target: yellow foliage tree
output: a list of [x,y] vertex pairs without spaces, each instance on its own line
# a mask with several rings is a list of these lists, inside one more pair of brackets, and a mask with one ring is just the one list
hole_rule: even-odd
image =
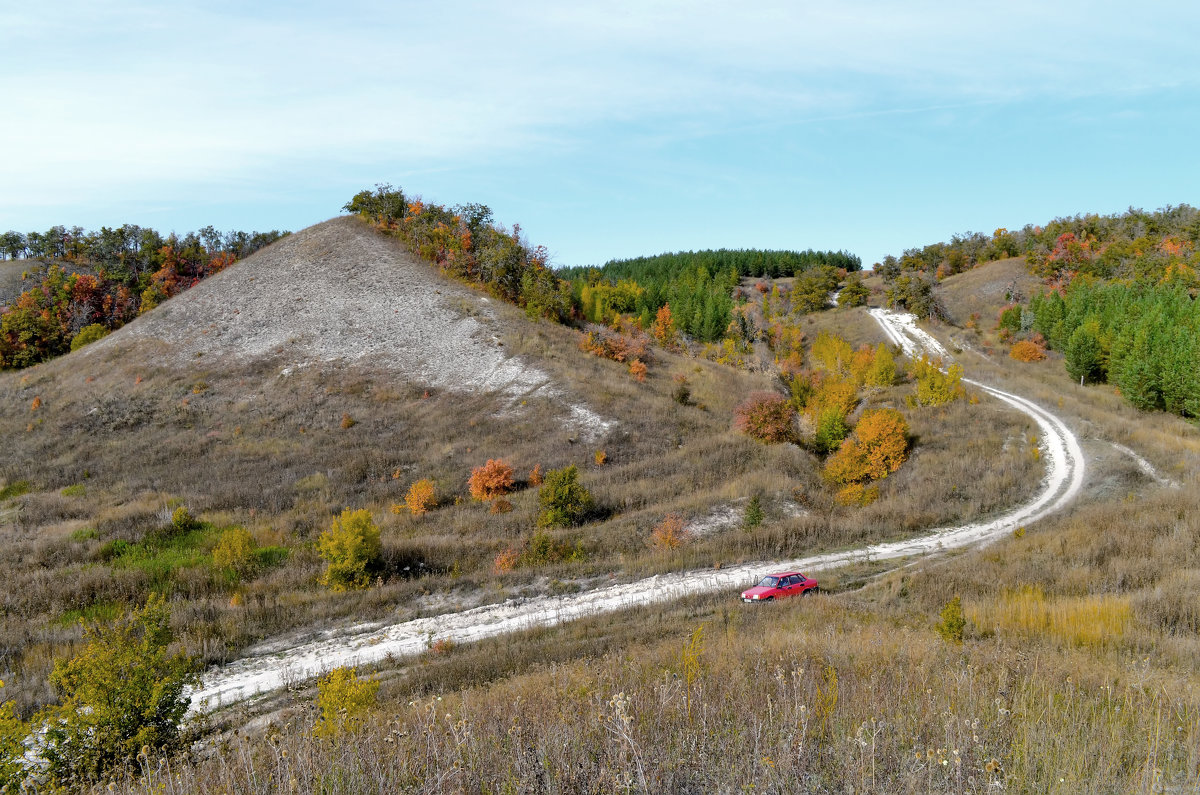
[[364,587],[370,583],[369,569],[378,564],[382,555],[380,532],[368,509],[353,511],[347,508],[318,539],[318,551],[321,557],[326,560],[327,566],[319,581],[336,592]]
[[908,441],[908,424],[901,413],[893,409],[877,409],[864,412],[852,436],[826,462],[824,477],[831,482],[844,486],[863,483],[884,478],[899,468],[906,458]]
[[677,331],[669,304],[664,304],[657,312],[653,328],[653,335],[660,345],[667,347],[673,347],[677,341]]
[[854,409],[858,401],[857,393],[853,384],[834,377],[825,377],[820,379],[808,397],[805,407],[805,412],[815,420],[832,409],[837,409],[844,418]]
[[895,383],[897,370],[895,359],[890,349],[885,344],[881,343],[875,349],[870,367],[867,371],[864,382],[867,386],[880,387],[887,387]]
[[819,366],[830,372],[844,377],[849,374],[853,350],[848,342],[836,335],[828,332],[821,332],[813,343],[812,350],[812,356]]
[[434,482],[429,479],[421,479],[411,485],[405,496],[405,503],[412,516],[421,516],[429,512],[436,504],[436,491]]
[[358,728],[362,723],[367,712],[375,705],[379,682],[373,679],[360,679],[355,669],[342,667],[333,670],[318,681],[318,705],[321,715],[320,721],[314,729],[315,735],[329,739],[335,737],[344,732]]
[[240,575],[248,572],[253,566],[255,544],[252,534],[244,527],[232,527],[222,532],[213,551],[213,565],[219,569],[231,569]]
[[916,405],[933,406],[947,403],[965,396],[965,390],[961,383],[964,368],[957,364],[952,365],[944,371],[941,370],[941,360],[932,360],[923,355],[911,365],[911,374],[917,379],[917,393],[915,399]]

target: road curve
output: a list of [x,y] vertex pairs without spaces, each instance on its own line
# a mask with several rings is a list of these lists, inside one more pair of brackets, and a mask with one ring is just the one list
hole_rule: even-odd
[[[362,665],[421,653],[437,640],[466,643],[526,629],[550,626],[578,618],[705,593],[736,590],[753,582],[767,570],[799,569],[816,572],[867,559],[888,560],[983,544],[1061,509],[1078,495],[1084,479],[1085,461],[1077,438],[1060,418],[1027,399],[975,381],[967,382],[1029,416],[1039,425],[1047,475],[1034,499],[988,521],[936,529],[921,537],[791,560],[758,562],[719,569],[666,574],[571,595],[517,599],[455,613],[389,625],[363,624],[340,635],[306,643],[285,650],[254,654],[206,673],[192,696],[192,710],[202,712],[240,701],[342,666]],[[947,351],[931,336],[917,327],[914,316],[875,308],[869,311],[890,339],[911,357],[922,353],[947,359]]]

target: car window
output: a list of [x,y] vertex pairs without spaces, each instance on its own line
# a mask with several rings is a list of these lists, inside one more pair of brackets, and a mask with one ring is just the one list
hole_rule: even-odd
[[776,586],[778,582],[777,578],[768,576],[763,578],[763,580],[758,584],[762,587],[772,588]]

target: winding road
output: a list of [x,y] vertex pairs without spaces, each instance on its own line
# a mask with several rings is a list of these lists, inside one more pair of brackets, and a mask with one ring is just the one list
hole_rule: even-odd
[[[1078,495],[1085,475],[1085,461],[1078,439],[1060,418],[1029,400],[975,381],[967,382],[1029,416],[1038,424],[1047,474],[1036,496],[1030,501],[986,522],[935,529],[921,537],[784,561],[764,561],[720,569],[673,573],[570,595],[511,600],[455,613],[391,624],[363,624],[341,634],[278,651],[268,649],[207,672],[192,696],[192,711],[206,711],[246,699],[325,672],[340,666],[356,666],[423,653],[436,640],[466,643],[521,630],[550,626],[583,617],[705,593],[736,590],[754,582],[767,570],[820,571],[867,559],[875,561],[917,556],[986,543],[1062,508]],[[949,355],[936,339],[919,328],[913,315],[872,308],[871,313],[891,341],[911,357],[925,353],[948,361]]]

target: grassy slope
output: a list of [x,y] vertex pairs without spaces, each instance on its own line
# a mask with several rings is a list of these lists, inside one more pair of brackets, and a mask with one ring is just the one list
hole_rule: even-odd
[[[1087,437],[1089,496],[1079,508],[989,548],[872,579],[873,565],[832,580],[865,589],[755,613],[718,598],[664,606],[437,653],[386,675],[382,708],[350,742],[327,745],[308,738],[304,700],[275,716],[289,763],[258,736],[237,738],[248,748],[184,770],[190,788],[240,787],[267,792],[295,777],[302,790],[341,780],[344,789],[372,788],[609,791],[626,783],[676,791],[714,791],[800,778],[813,790],[872,789],[886,782],[921,791],[980,791],[1002,779],[1011,791],[1129,790],[1153,780],[1157,769],[1169,781],[1197,781],[1198,551],[1196,430],[1170,417],[1139,415],[1102,388],[1073,388],[1054,361],[1027,365],[980,353],[995,344],[984,336],[944,327],[934,331],[962,349],[970,373],[1053,406]],[[472,505],[448,508],[421,522],[382,514],[406,483],[390,481],[392,466],[436,467],[436,478],[459,493],[470,466],[502,451],[520,466],[589,463],[591,450],[544,431],[545,421],[496,416],[488,397],[423,399],[386,372],[306,372],[287,394],[267,389],[240,415],[236,396],[276,375],[269,362],[220,372],[156,370],[123,354],[92,376],[71,372],[70,361],[0,380],[5,435],[29,464],[38,491],[21,499],[22,519],[5,530],[13,553],[6,577],[19,579],[25,607],[5,619],[11,650],[19,632],[43,645],[43,658],[73,636],[42,627],[79,598],[51,602],[48,576],[28,574],[29,564],[103,583],[122,582],[115,574],[87,575],[97,544],[110,535],[151,530],[166,494],[183,497],[214,519],[269,527],[298,549],[289,565],[247,586],[245,608],[228,607],[228,593],[201,584],[185,597],[180,624],[221,644],[318,620],[424,609],[423,592],[442,592],[452,602],[537,585],[526,572],[496,578],[488,573],[491,554],[528,531],[533,493],[518,495],[513,513],[495,517]],[[661,355],[646,385],[636,385],[615,364],[578,356],[570,331],[542,324],[534,334],[514,315],[506,343],[537,360],[603,414],[622,417],[622,433],[603,442],[613,464],[587,470],[585,482],[617,514],[574,533],[595,551],[581,568],[551,567],[545,574],[566,579],[613,570],[644,571],[848,543],[1012,504],[1038,477],[1025,423],[985,403],[909,413],[919,444],[911,464],[884,483],[882,500],[863,513],[832,509],[802,452],[750,445],[727,432],[729,411],[741,392],[762,381],[708,364]],[[966,645],[946,644],[931,628],[943,603],[961,593],[969,615],[995,605],[1006,585],[1038,584],[1050,599],[1094,595],[1128,602],[1129,618],[1118,635],[1089,646],[1036,626],[969,626]],[[441,572],[457,563],[462,576],[390,577],[381,589],[338,598],[312,590],[318,562],[301,548],[342,504],[374,505],[397,563],[414,558]],[[769,520],[757,533],[725,533],[667,559],[645,552],[644,530],[670,508],[696,513],[754,490],[767,490]],[[150,413],[144,441],[117,426],[82,444],[54,443],[79,428],[61,405],[90,390]],[[814,332],[831,323],[857,343],[878,340],[861,310],[837,310],[814,317]],[[1185,488],[1155,489],[1108,441],[1128,443]],[[705,411],[671,402],[672,374],[687,374]],[[783,498],[796,488],[816,504],[807,517],[785,518]],[[682,650],[697,627],[706,627],[694,667],[684,666]],[[47,401],[42,424],[25,433],[33,393]],[[90,466],[86,496],[67,499],[54,490],[79,481]],[[99,527],[95,541],[68,541],[73,528]],[[874,396],[877,403],[902,404],[903,388]],[[205,465],[174,472],[185,453]],[[342,412],[360,420],[352,429],[338,427]]]
[[[440,650],[414,665],[384,675],[383,706],[349,744],[328,746],[305,739],[303,702],[276,715],[279,743],[289,754],[282,772],[311,787],[336,778],[364,786],[432,791],[428,782],[465,791],[608,791],[626,786],[667,791],[734,791],[753,783],[759,790],[798,780],[813,791],[870,791],[884,786],[923,791],[1101,792],[1151,791],[1163,786],[1189,791],[1200,783],[1200,547],[1200,439],[1195,428],[1167,415],[1137,413],[1106,388],[1073,386],[1056,360],[1027,364],[1009,360],[991,333],[941,326],[932,330],[958,349],[971,375],[1032,397],[1081,429],[1089,468],[1086,496],[1075,508],[988,548],[886,574],[857,591],[753,612],[720,598],[637,611],[460,649]],[[1004,301],[987,299],[1012,277],[1006,272],[987,284],[975,272],[948,280],[946,293],[983,296],[978,311],[986,318]],[[940,609],[958,594],[969,618],[963,645],[945,641],[934,630]],[[849,327],[869,341],[869,327],[851,313],[840,309],[813,318],[814,333],[827,325]],[[1181,488],[1159,488],[1112,441],[1131,446]],[[268,765],[225,757],[220,768],[235,782],[266,773]],[[1038,587],[1049,605],[1044,616],[1005,592]],[[974,412],[936,423],[936,434],[979,421]],[[214,783],[215,765],[188,771],[197,786]],[[703,634],[694,668],[684,663],[699,627]],[[1087,630],[1106,621],[1109,628],[1096,639]],[[241,739],[248,749],[264,748],[257,739]],[[870,567],[844,580],[863,582]]]
[[[251,282],[269,279],[280,251],[289,252],[285,266],[331,282],[322,327],[337,328],[337,306],[348,306],[360,322],[362,296],[340,294],[329,251],[336,246],[387,245],[398,281],[432,277],[445,302],[465,315],[479,313],[479,294],[438,277],[349,218],[292,237],[203,284],[87,351],[0,378],[0,430],[10,453],[0,463],[0,483],[29,480],[32,492],[8,502],[0,516],[5,588],[0,639],[6,694],[26,707],[50,697],[44,682],[53,658],[72,647],[79,630],[63,616],[103,614],[165,587],[177,598],[176,623],[187,648],[209,662],[224,661],[255,640],[332,622],[406,617],[604,578],[817,551],[908,534],[926,526],[1001,509],[1017,501],[1039,475],[1028,444],[1011,442],[1028,433],[1021,416],[963,405],[912,413],[920,463],[884,483],[882,500],[862,512],[835,507],[809,453],[792,446],[763,447],[730,430],[732,407],[750,390],[772,387],[769,378],[657,350],[646,383],[635,383],[622,365],[581,354],[576,331],[548,323],[532,324],[514,308],[490,301],[491,331],[506,350],[551,375],[558,393],[519,401],[499,394],[433,389],[378,357],[296,367],[298,342],[285,341],[258,359],[217,354],[237,334]],[[472,468],[496,456],[510,461],[520,479],[537,464],[546,470],[576,463],[604,512],[600,520],[552,535],[585,551],[583,563],[549,563],[498,575],[491,570],[495,555],[528,540],[537,509],[535,489],[517,492],[512,513],[494,515],[469,499],[465,483]],[[380,586],[358,594],[332,594],[314,586],[321,567],[313,542],[343,507],[369,507],[383,528],[386,560]],[[670,511],[700,521],[721,506],[738,505],[761,493],[769,520],[752,533],[729,527],[668,554],[649,549],[648,530]],[[240,583],[200,561],[225,528],[236,523],[252,529],[260,545],[288,547],[289,559]],[[111,556],[114,540],[136,545],[163,525],[171,507],[182,502],[208,523],[198,558],[192,548],[145,550],[139,558]],[[436,480],[444,507],[420,520],[389,512],[410,483],[424,476]],[[568,417],[567,404],[581,404],[619,424],[594,440]],[[954,451],[969,440],[969,416],[985,421],[987,459],[965,459]],[[982,498],[943,500],[941,483],[992,479]],[[671,398],[677,375],[689,379],[693,401],[681,406]],[[872,405],[902,405],[905,386],[872,395]],[[872,322],[861,311],[843,314],[867,334]],[[284,283],[262,289],[291,301],[294,290]],[[596,467],[593,454],[602,448],[609,461]],[[384,278],[371,289],[390,290]]]

